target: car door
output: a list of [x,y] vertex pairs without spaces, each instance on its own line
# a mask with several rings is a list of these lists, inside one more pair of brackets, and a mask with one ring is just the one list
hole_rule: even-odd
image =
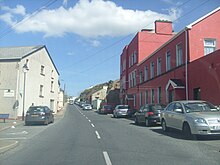
[[141,116],[143,112],[144,106],[142,106],[136,113],[136,117],[139,122],[141,122]]
[[140,115],[140,122],[145,123],[145,114],[149,111],[149,107],[150,106],[147,105],[143,106],[143,109]]
[[172,123],[173,127],[177,129],[182,130],[182,124],[184,120],[185,114],[184,116],[184,111],[182,106],[183,105],[177,102],[174,107],[173,112],[172,119]]
[[168,126],[169,127],[173,127],[172,121],[173,119],[172,120],[173,116],[172,118],[173,114],[173,111],[175,103],[170,103],[165,110],[163,114],[163,118],[165,119],[167,127]]

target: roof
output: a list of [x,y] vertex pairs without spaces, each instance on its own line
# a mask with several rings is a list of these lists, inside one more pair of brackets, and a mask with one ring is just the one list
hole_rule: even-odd
[[192,23],[185,27],[189,28],[192,28],[192,26],[198,23],[208,17],[213,14],[219,10],[220,10],[220,7],[219,7],[215,9],[210,12],[202,17],[198,19]]
[[0,48],[0,60],[8,60],[17,59],[19,60],[39,50],[40,48],[41,50],[44,46],[40,45],[42,46],[31,46],[15,47],[6,47]]
[[3,60],[20,60],[44,48],[45,48],[50,59],[52,63],[58,74],[59,74],[59,73],[49,53],[45,45],[39,45],[35,46],[26,46],[10,47],[0,47],[0,61]]
[[170,79],[167,84],[166,86],[166,90],[168,90],[168,89],[171,84],[173,88],[176,89],[184,89],[185,87],[184,83],[179,79]]

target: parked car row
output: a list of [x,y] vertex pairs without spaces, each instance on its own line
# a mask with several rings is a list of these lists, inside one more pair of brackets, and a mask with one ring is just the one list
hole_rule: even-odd
[[166,106],[161,104],[147,104],[143,106],[138,110],[133,110],[127,105],[117,105],[114,109],[109,105],[103,105],[99,110],[99,114],[113,114],[113,117],[117,118],[120,117],[129,117],[133,116],[135,124],[138,125],[145,124],[147,127],[152,126],[157,124],[161,125],[163,131],[165,132],[169,131],[173,129],[180,130],[184,135],[186,139],[192,138],[196,138],[202,135],[220,135],[220,108],[217,107],[206,101],[191,100],[189,101],[176,101],[172,102]]

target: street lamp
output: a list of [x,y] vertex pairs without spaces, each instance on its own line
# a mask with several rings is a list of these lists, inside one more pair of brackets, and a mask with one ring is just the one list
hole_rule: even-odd
[[27,65],[27,61],[23,66],[22,70],[23,68],[24,78],[23,91],[23,106],[22,117],[22,121],[24,121],[24,117],[25,105],[25,94],[26,80],[26,73],[27,73],[29,69]]

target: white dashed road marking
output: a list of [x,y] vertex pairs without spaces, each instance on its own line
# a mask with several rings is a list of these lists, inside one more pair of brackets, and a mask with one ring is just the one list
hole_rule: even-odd
[[99,134],[98,131],[95,131],[96,135],[98,139],[102,139],[101,138]]
[[94,124],[92,124],[90,125],[94,128],[95,127]]
[[112,165],[111,161],[107,152],[105,151],[103,151],[103,155],[106,163],[106,165]]

